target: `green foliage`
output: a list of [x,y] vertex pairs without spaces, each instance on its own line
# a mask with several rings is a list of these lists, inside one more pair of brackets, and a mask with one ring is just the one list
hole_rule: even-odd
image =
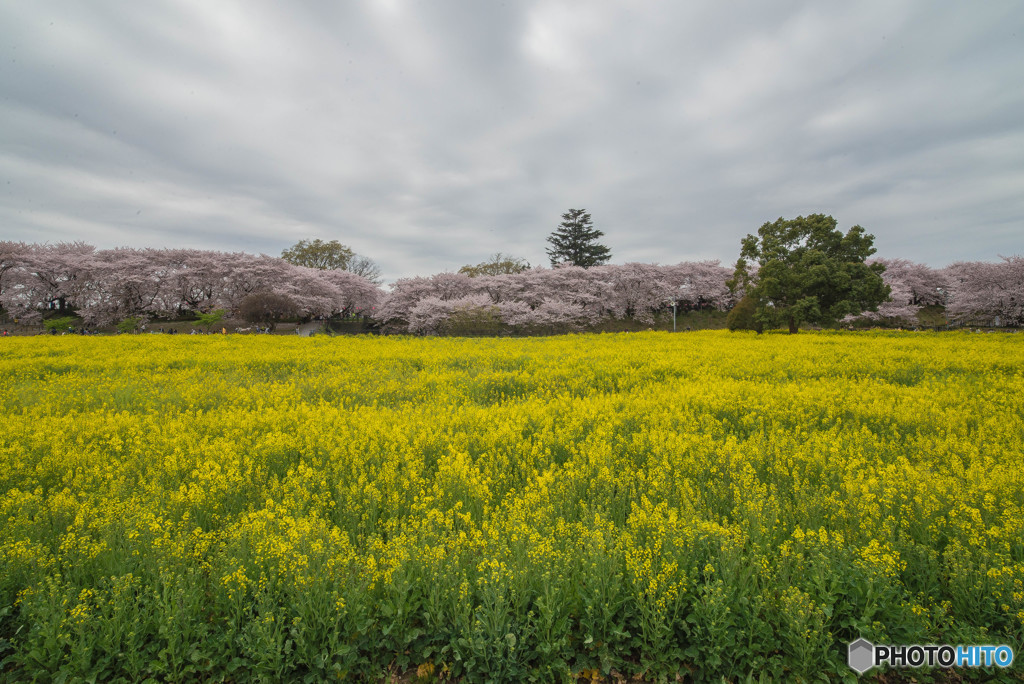
[[121,321],[116,326],[119,332],[124,333],[131,333],[138,330],[143,321],[143,318],[132,316],[134,317],[128,317]]
[[[845,644],[861,636],[877,643],[1022,643],[1021,491],[1019,335],[872,333],[744,336],[651,334],[520,340],[216,338],[16,339],[0,363],[0,435],[5,443],[0,534],[0,681],[605,681],[857,681],[845,660]],[[870,681],[1017,681],[1020,662],[1010,671],[873,671]]]
[[345,270],[355,256],[353,250],[335,240],[325,242],[319,239],[312,240],[301,240],[293,246],[282,251],[282,259],[294,265],[325,270]]
[[47,331],[65,331],[75,326],[79,321],[75,316],[64,316],[63,317],[55,318],[44,321],[44,326]]
[[[830,216],[815,214],[790,220],[782,219],[761,225],[757,236],[747,235],[742,242],[741,254],[730,287],[741,287],[756,303],[755,318],[763,325],[787,324],[790,333],[796,333],[801,321],[833,326],[845,316],[873,310],[888,298],[890,290],[880,277],[886,266],[880,263],[868,265],[864,261],[876,251],[873,247],[874,236],[866,233],[862,227],[854,226],[844,235],[836,229],[837,222]],[[750,264],[757,264],[756,274],[751,272]]]
[[206,327],[208,331],[215,325],[222,321],[226,314],[225,309],[217,309],[208,313],[201,313],[197,315],[198,325]]
[[546,250],[553,266],[562,262],[586,268],[606,263],[611,257],[609,248],[596,241],[605,234],[593,228],[591,216],[583,209],[571,209],[562,215],[563,223],[546,239],[553,246]]
[[473,277],[488,275],[516,274],[530,269],[530,264],[524,259],[503,254],[499,252],[492,255],[489,260],[475,265],[466,265],[459,269],[459,272]]
[[751,296],[746,295],[729,311],[726,321],[727,328],[731,331],[744,330],[753,330],[759,333],[763,332],[763,326],[756,318],[757,303]]

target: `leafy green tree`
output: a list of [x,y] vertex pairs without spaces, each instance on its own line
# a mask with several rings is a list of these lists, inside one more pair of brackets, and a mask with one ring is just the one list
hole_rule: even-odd
[[65,316],[63,317],[55,318],[44,321],[44,328],[48,331],[66,331],[74,327],[79,321],[79,319],[73,316]]
[[294,265],[325,270],[345,270],[355,256],[353,250],[335,240],[325,242],[319,239],[309,240],[301,240],[291,247],[282,251],[282,259]]
[[142,317],[134,316],[130,316],[117,323],[116,328],[117,326],[118,331],[125,334],[137,332],[143,321]]
[[546,250],[553,266],[562,262],[586,268],[606,263],[611,257],[610,248],[597,242],[604,234],[600,231],[593,228],[591,216],[583,209],[571,209],[562,215],[563,223],[546,239],[553,246]]
[[198,314],[198,325],[206,327],[208,332],[213,326],[222,321],[226,314],[225,309],[217,309],[208,313],[202,313]]
[[509,256],[499,252],[492,255],[489,260],[475,265],[467,265],[460,268],[459,272],[473,277],[489,275],[517,274],[530,269],[530,265],[525,259]]
[[832,326],[847,315],[856,315],[866,310],[873,311],[889,297],[889,288],[880,277],[886,266],[880,263],[866,264],[865,260],[876,251],[873,246],[874,235],[866,234],[862,227],[854,226],[845,235],[836,229],[837,221],[830,216],[814,214],[790,220],[781,219],[762,225],[757,236],[748,234],[742,241],[741,254],[729,287],[742,289],[756,304],[755,320],[764,325],[787,324],[790,333],[796,333],[802,321]]
[[741,298],[733,308],[729,312],[726,318],[726,324],[729,331],[746,330],[753,330],[759,333],[763,332],[763,325],[755,318],[756,312],[756,301],[748,295]]

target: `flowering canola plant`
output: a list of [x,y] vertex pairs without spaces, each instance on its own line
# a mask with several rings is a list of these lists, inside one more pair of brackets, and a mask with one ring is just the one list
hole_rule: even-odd
[[571,336],[527,339],[204,337],[5,338],[0,350],[0,656],[6,676],[190,680],[381,679],[390,671],[443,679],[568,681],[583,676],[738,678],[763,672],[776,679],[846,676],[845,644],[861,636],[875,643],[1006,643],[1020,649],[1024,625],[1024,336],[914,333],[813,333],[794,336],[701,332]]

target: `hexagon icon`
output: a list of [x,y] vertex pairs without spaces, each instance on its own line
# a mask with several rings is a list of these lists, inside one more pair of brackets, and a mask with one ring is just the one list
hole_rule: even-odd
[[872,644],[863,638],[861,638],[848,645],[848,666],[859,674],[862,674],[873,667],[873,654],[874,648]]

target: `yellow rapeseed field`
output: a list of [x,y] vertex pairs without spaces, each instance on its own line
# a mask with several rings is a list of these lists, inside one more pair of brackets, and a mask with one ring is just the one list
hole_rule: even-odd
[[526,339],[216,336],[37,337],[0,340],[0,679],[63,678],[261,681],[383,678],[389,671],[428,680],[556,681],[620,676],[803,679],[848,677],[845,644],[862,636],[876,643],[1023,643],[1024,623],[1024,335],[889,333],[738,334],[702,332],[589,335]]

